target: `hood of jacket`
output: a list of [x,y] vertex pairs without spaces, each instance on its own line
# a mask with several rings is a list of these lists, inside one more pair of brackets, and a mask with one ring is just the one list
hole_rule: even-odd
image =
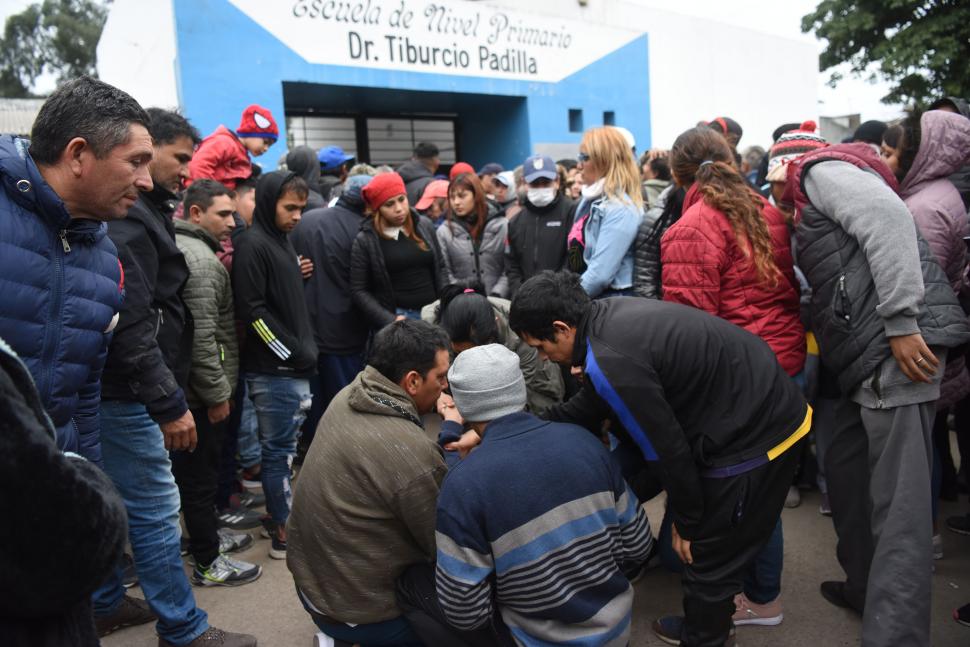
[[410,160],[400,166],[396,171],[401,177],[405,184],[421,178],[429,177],[433,177],[433,173],[425,166],[420,162],[416,160]]
[[290,151],[286,157],[286,164],[288,169],[300,176],[306,181],[310,190],[321,193],[320,181],[321,177],[320,166],[316,152],[311,148],[307,146],[298,146]]
[[107,223],[86,219],[72,219],[62,199],[47,183],[29,154],[29,142],[25,139],[5,135],[0,137],[0,182],[9,198],[23,208],[39,215],[47,226],[55,230],[66,230],[70,240],[77,240],[83,237],[93,244],[98,242],[107,235]]
[[919,148],[912,166],[901,183],[900,195],[905,198],[918,191],[920,185],[940,178],[946,178],[970,162],[970,119],[957,114],[938,110],[924,112],[920,120],[921,135]]
[[174,224],[175,230],[177,235],[183,235],[195,238],[204,242],[216,253],[222,251],[222,247],[215,237],[200,225],[181,219],[175,219]]
[[351,384],[348,396],[348,404],[354,410],[361,413],[404,419],[418,426],[423,427],[420,417],[413,401],[403,390],[400,386],[392,382],[372,366],[367,365],[363,371],[356,376]]
[[281,187],[287,182],[298,175],[291,171],[274,171],[261,176],[257,183],[255,197],[256,204],[253,221],[254,225],[271,236],[286,241],[286,234],[276,226],[276,206],[281,196]]

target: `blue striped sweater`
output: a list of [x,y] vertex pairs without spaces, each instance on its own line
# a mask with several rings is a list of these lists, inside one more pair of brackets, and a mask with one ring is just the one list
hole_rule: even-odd
[[447,619],[456,628],[468,630],[486,625],[496,608],[521,646],[564,644],[581,646],[626,645],[629,639],[633,590],[620,568],[646,560],[653,540],[645,514],[601,443],[586,430],[572,425],[546,422],[525,413],[516,413],[490,422],[480,446],[450,471],[442,486],[437,507],[437,596]]

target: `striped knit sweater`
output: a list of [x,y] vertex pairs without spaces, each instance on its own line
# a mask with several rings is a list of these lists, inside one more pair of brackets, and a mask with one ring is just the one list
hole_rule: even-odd
[[466,631],[486,625],[496,608],[518,643],[525,646],[569,643],[576,646],[626,645],[629,640],[633,590],[620,568],[645,561],[653,540],[646,516],[602,444],[582,427],[546,422],[525,413],[516,413],[490,422],[480,446],[447,474],[438,501],[436,529],[437,555],[436,587],[439,601],[449,623]]

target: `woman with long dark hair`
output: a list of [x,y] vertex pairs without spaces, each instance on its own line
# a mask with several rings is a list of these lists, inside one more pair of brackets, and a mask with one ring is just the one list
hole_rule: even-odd
[[397,173],[386,173],[377,176],[363,188],[362,195],[373,217],[363,223],[361,230],[354,242],[351,259],[351,295],[354,302],[366,316],[375,331],[396,320],[407,318],[418,319],[421,307],[436,300],[440,286],[440,255],[432,224],[411,210],[403,181]]
[[[789,230],[785,216],[749,186],[736,166],[734,155],[725,138],[709,128],[697,127],[679,135],[669,154],[675,184],[686,189],[681,217],[662,235],[661,258],[663,299],[695,307],[733,323],[760,337],[771,347],[784,370],[800,385],[806,354],[805,332],[800,319],[799,287],[794,273]],[[735,597],[734,624],[778,625],[783,619],[780,592],[783,557],[783,538],[780,516],[773,534],[748,570],[743,591]],[[678,630],[677,618],[668,616],[656,622],[655,630],[663,636]]]
[[448,334],[456,354],[477,346],[493,343],[501,344],[519,355],[521,369],[527,386],[527,405],[530,412],[539,415],[562,401],[564,393],[563,381],[558,365],[540,358],[536,350],[521,340],[508,326],[510,301],[496,297],[486,298],[482,284],[473,284],[466,288],[462,283],[443,287],[440,301],[437,306],[424,308],[422,318],[440,325]]
[[441,249],[446,283],[452,284],[474,282],[482,282],[488,295],[508,297],[509,289],[505,266],[505,249],[508,222],[501,211],[490,206],[481,183],[476,174],[464,173],[456,176],[448,186],[448,208],[445,221],[437,231],[437,239]]

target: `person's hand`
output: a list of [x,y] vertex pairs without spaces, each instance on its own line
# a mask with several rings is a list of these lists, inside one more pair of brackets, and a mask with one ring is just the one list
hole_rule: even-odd
[[889,341],[892,352],[901,370],[911,381],[930,383],[932,378],[936,373],[939,366],[939,361],[926,345],[921,334],[916,334],[894,337],[890,337]]
[[446,393],[442,393],[439,397],[436,406],[436,410],[444,420],[455,422],[459,424],[464,424],[464,420],[457,410],[452,397]]
[[313,273],[314,267],[312,260],[310,258],[299,256],[299,260],[300,270],[304,279],[309,279]]
[[655,159],[666,159],[669,155],[669,150],[661,149],[650,149],[647,154],[647,161],[651,161]]
[[185,450],[192,451],[196,448],[197,442],[197,434],[195,421],[191,411],[187,410],[181,417],[176,420],[166,423],[161,424],[160,426],[164,439],[164,445],[167,450],[178,451]]
[[394,321],[403,321],[408,318],[404,315],[397,315]]
[[444,449],[448,451],[457,451],[462,460],[481,442],[481,438],[475,430],[470,430],[463,433],[459,440],[445,444]]
[[680,537],[676,524],[672,524],[672,546],[675,552],[684,564],[692,564],[693,561],[691,551],[691,542]]
[[216,424],[226,419],[230,414],[230,401],[226,401],[208,408],[207,413],[210,424]]

